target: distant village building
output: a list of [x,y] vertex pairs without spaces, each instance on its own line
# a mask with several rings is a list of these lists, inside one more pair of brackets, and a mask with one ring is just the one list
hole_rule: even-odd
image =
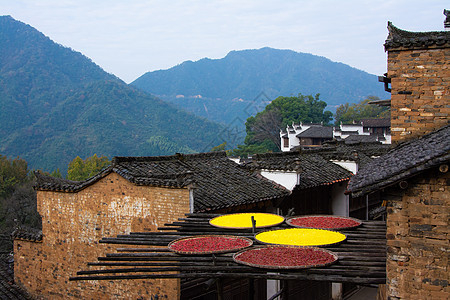
[[334,139],[339,140],[347,139],[352,142],[379,142],[383,144],[391,144],[390,127],[390,119],[363,119],[363,120],[349,124],[341,124],[337,127],[324,126],[321,124],[312,124],[304,123],[288,125],[285,130],[280,130],[281,146],[281,150],[284,152],[293,150],[297,147],[314,147],[321,146],[324,142],[329,141]]

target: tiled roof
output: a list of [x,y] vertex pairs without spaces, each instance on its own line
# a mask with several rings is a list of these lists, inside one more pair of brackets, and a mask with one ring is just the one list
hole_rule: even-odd
[[36,182],[33,188],[40,190],[49,190],[58,191],[73,192],[82,189],[83,185],[83,182],[67,180],[65,179],[56,178],[49,176],[45,175],[38,171],[35,171],[34,174],[36,178]]
[[418,174],[430,168],[446,163],[450,160],[450,124],[436,131],[414,140],[399,145],[384,155],[374,160],[361,169],[351,180],[349,185],[349,189],[355,197],[363,195],[381,189]]
[[9,255],[1,255],[0,260],[0,299],[32,299],[32,298],[27,292],[17,285],[14,281],[13,258]]
[[332,139],[333,137],[333,129],[332,127],[320,126],[311,126],[311,127],[304,131],[298,134],[297,137],[312,138],[328,138]]
[[374,157],[380,156],[386,153],[390,150],[390,145],[384,145],[378,142],[372,143],[369,142],[365,143],[346,143],[346,139],[342,141],[330,141],[325,143],[322,147],[314,149],[306,150],[305,151],[313,152],[317,152],[323,157],[328,160],[338,160],[359,161],[365,157],[369,160]]
[[377,136],[375,135],[349,135],[348,137],[344,139],[345,144],[364,143],[373,143],[377,142]]
[[390,118],[383,118],[381,119],[362,119],[361,122],[363,125],[363,127],[390,127]]
[[[117,173],[131,182],[140,185],[164,187],[183,187],[190,183],[189,172],[183,173],[155,173],[141,174],[137,173],[136,177],[131,175],[120,167],[120,163],[141,159],[134,157],[114,157],[111,166],[103,170],[96,175],[84,181],[73,181],[65,179],[56,178],[42,174],[39,172],[35,172],[36,179],[35,189],[40,190],[45,190],[67,192],[77,192],[91,185],[112,172],[116,172]],[[133,171],[138,171],[138,167],[136,168],[132,164],[128,164]],[[164,159],[166,157],[159,157],[160,159]]]
[[42,235],[42,230],[31,228],[16,228],[12,233],[11,235],[13,239],[27,240],[28,241],[38,242],[42,241],[43,233]]
[[340,134],[349,135],[358,135],[359,133],[357,130],[353,131],[349,131],[335,130],[342,133]]
[[76,191],[93,183],[111,172],[115,172],[131,182],[140,185],[172,187],[184,187],[192,183],[195,183],[194,196],[194,211],[200,211],[213,210],[278,198],[288,195],[289,191],[274,184],[267,180],[257,177],[227,158],[225,152],[211,152],[213,153],[190,154],[186,155],[180,154],[170,156],[148,157],[114,157],[111,166],[96,176],[84,182],[74,182],[71,188],[67,181],[63,181],[65,190],[57,189],[62,186],[57,184],[58,179],[52,179],[48,184],[41,182],[36,186],[40,189],[54,189],[64,191]]
[[386,51],[390,50],[394,50],[399,48],[416,49],[424,49],[440,47],[450,47],[450,31],[422,32],[411,32],[400,29],[396,27],[390,22],[388,22],[389,35],[385,42],[384,46]]
[[299,167],[300,175],[300,184],[295,188],[302,189],[325,185],[329,185],[341,181],[347,180],[352,176],[351,172],[323,158],[320,154],[314,153],[292,152],[284,152],[282,153],[268,153],[255,155],[252,162],[245,166],[251,169],[269,170],[292,171],[296,171]]

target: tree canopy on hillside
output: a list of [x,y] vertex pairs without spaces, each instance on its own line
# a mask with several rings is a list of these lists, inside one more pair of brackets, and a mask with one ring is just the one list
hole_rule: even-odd
[[258,113],[254,116],[248,118],[246,124],[246,131],[247,135],[244,142],[244,145],[240,145],[233,153],[234,154],[243,156],[254,153],[259,153],[271,151],[276,152],[280,151],[281,147],[279,134],[280,130],[288,125],[301,122],[306,123],[321,123],[325,125],[329,124],[332,118],[332,113],[329,111],[324,111],[327,105],[324,101],[319,100],[319,93],[314,96],[298,94],[298,96],[282,97],[278,97],[265,107],[263,111]]
[[367,104],[372,101],[381,100],[377,97],[373,96],[369,96],[368,98],[358,103],[351,104],[347,103],[341,105],[337,108],[335,116],[336,123],[334,124],[338,125],[341,123],[345,124],[351,123],[354,121],[360,121],[361,119],[382,118],[390,118],[390,111],[389,107],[370,104]]
[[0,155],[0,197],[6,197],[11,195],[14,191],[16,185],[20,184],[28,180],[28,171],[27,162],[21,158],[9,159],[6,156]]
[[95,153],[94,155],[83,160],[78,156],[69,163],[68,170],[67,179],[77,181],[81,181],[89,178],[97,174],[111,163],[109,159],[105,156],[98,157]]
[[29,167],[48,171],[60,168],[60,173],[65,174],[69,163],[76,156],[86,157],[99,152],[110,157],[114,156],[170,155],[176,152],[189,153],[202,151],[212,143],[217,143],[224,126],[178,109],[149,94],[128,85],[113,75],[107,73],[85,56],[55,43],[35,29],[8,16],[0,16],[0,140],[2,154],[10,156],[17,155],[27,160]]
[[[18,157],[13,159],[6,156],[0,155],[0,234],[10,235],[16,226],[23,226],[37,228],[41,228],[41,220],[37,211],[36,198],[36,193],[33,188],[34,176],[28,169],[28,163],[23,159]],[[0,252],[4,252],[11,251],[12,247],[12,242],[5,242],[0,245]]]

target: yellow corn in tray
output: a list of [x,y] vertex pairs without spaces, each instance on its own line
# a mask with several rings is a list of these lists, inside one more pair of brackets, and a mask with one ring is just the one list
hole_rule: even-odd
[[213,226],[222,228],[226,228],[243,229],[252,228],[252,224],[251,217],[253,216],[256,221],[256,228],[260,228],[273,226],[281,224],[284,220],[284,217],[275,214],[265,213],[238,213],[234,214],[223,215],[212,219],[208,222]]
[[259,233],[255,236],[255,239],[263,243],[272,244],[286,245],[303,246],[324,246],[333,244],[341,242],[347,238],[344,234],[338,232],[327,230],[318,229],[296,228],[289,228],[291,229],[272,230]]

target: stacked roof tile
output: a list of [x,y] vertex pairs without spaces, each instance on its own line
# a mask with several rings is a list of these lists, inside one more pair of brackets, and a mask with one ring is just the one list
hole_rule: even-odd
[[297,135],[297,137],[310,138],[323,138],[332,139],[333,137],[333,129],[332,127],[318,126],[311,126],[311,127],[302,132]]
[[251,169],[287,171],[299,171],[300,175],[300,182],[296,189],[303,189],[332,184],[338,182],[348,180],[352,175],[352,173],[340,166],[329,161],[317,152],[309,152],[294,152],[270,153],[254,155],[252,163],[245,165]]
[[369,162],[373,158],[378,157],[386,153],[390,150],[390,145],[382,144],[378,142],[369,142],[353,141],[349,144],[346,140],[340,141],[330,141],[325,144],[319,148],[305,150],[303,151],[318,153],[323,157],[328,160],[347,161],[353,161],[357,162],[361,165]]
[[416,175],[426,170],[450,161],[450,124],[440,129],[415,140],[410,141],[399,145],[384,155],[372,161],[359,171],[357,175],[352,178],[349,185],[349,189],[354,196],[360,196],[386,187]]
[[148,157],[117,157],[113,158],[111,166],[88,180],[81,182],[72,182],[39,175],[36,189],[47,190],[55,190],[69,192],[75,192],[92,184],[113,171],[133,183],[139,185],[173,187],[184,187],[190,184],[195,184],[194,195],[194,211],[204,211],[224,208],[278,198],[288,195],[289,191],[276,185],[269,181],[252,174],[247,170],[227,158],[225,151],[212,153],[190,154],[186,155],[180,154],[170,156]]
[[379,137],[374,135],[351,135],[344,139],[344,143],[347,144],[352,144],[357,143],[355,144],[362,143],[375,143],[378,141]]
[[21,228],[17,228],[11,233],[11,237],[14,239],[26,240],[35,242],[39,242],[42,241],[43,234],[41,229],[30,228],[26,228],[20,227]]
[[390,22],[388,22],[389,35],[384,45],[386,51],[390,50],[394,50],[399,48],[418,49],[426,49],[432,47],[441,47],[446,46],[447,48],[450,44],[450,31],[424,32],[411,32],[400,29],[396,27]]
[[360,123],[365,127],[390,127],[391,124],[390,119],[391,118],[382,118],[380,119],[364,119],[360,120]]
[[25,290],[20,287],[14,282],[14,278],[13,261],[12,255],[2,255],[0,258],[0,299],[33,299]]

